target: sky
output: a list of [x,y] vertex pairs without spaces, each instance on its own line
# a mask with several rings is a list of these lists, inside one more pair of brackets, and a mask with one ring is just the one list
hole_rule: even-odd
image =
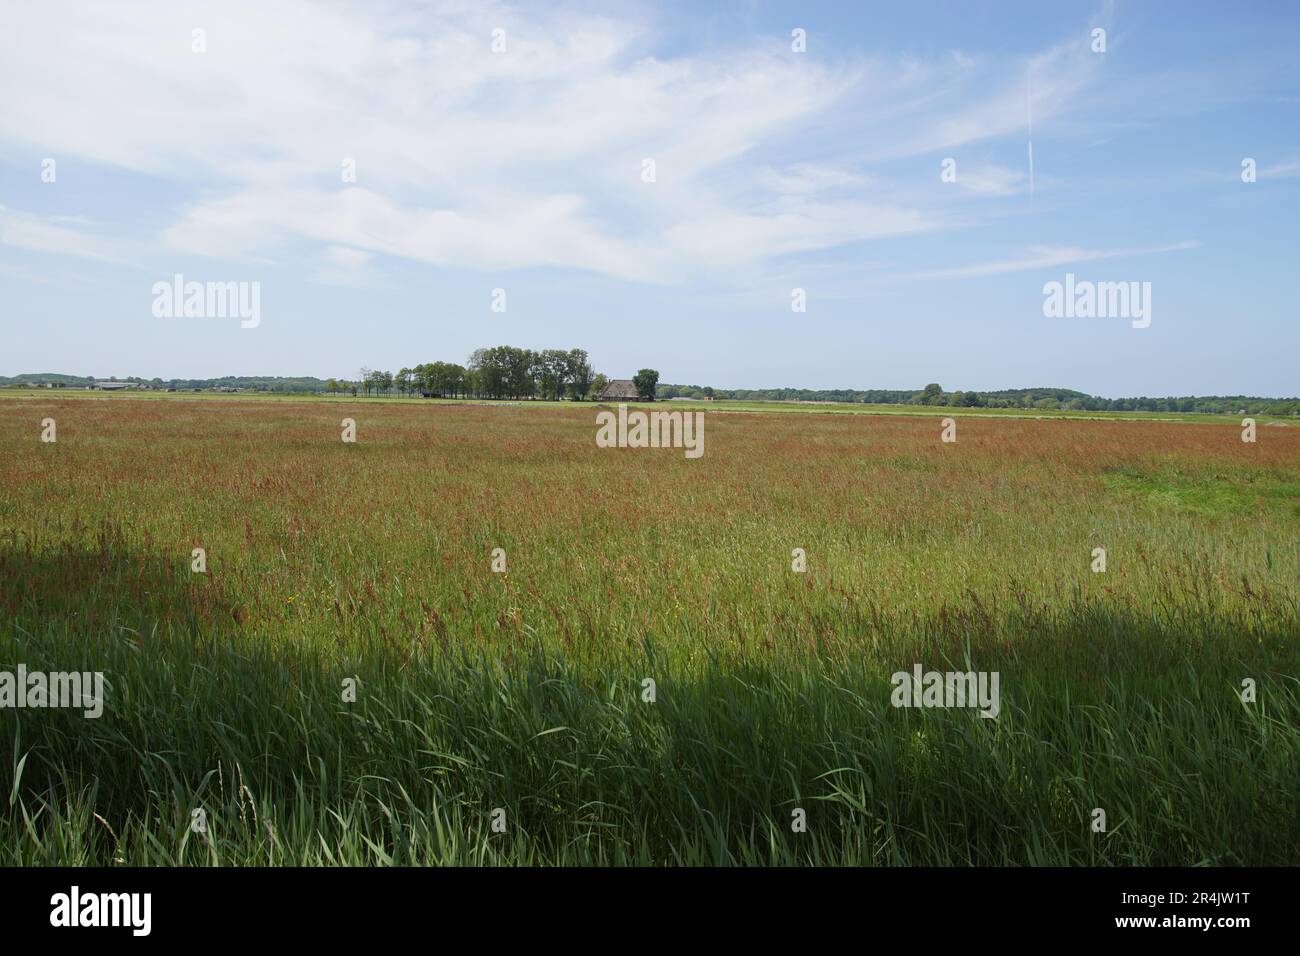
[[[1300,394],[1300,6],[1288,3],[767,3],[243,2],[3,2],[0,54],[0,375],[34,372],[174,378],[256,375],[357,376],[357,370],[465,360],[476,347],[586,348],[597,371],[619,379],[655,367],[662,382],[736,388],[1073,388],[1099,395]],[[1045,286],[1075,283],[1138,283],[1148,325],[1122,314],[1047,316]],[[160,305],[161,287],[175,278],[258,290],[257,323]]]

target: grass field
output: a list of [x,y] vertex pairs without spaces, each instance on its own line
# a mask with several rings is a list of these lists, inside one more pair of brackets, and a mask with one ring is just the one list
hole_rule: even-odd
[[[1238,420],[1083,420],[957,413],[957,443],[942,444],[938,420],[918,414],[814,414],[705,407],[706,451],[597,448],[593,406],[30,394],[0,397],[0,670],[103,671],[109,689],[99,720],[65,709],[0,709],[0,863],[141,864],[633,863],[1010,864],[1297,864],[1300,851],[1300,428],[1260,424],[1257,443],[1243,444]],[[890,675],[913,668],[1000,673],[1001,714],[984,720],[971,710],[892,707]],[[357,420],[357,443],[339,441],[343,416]],[[44,417],[56,419],[57,443],[39,441]],[[191,549],[206,549],[207,573],[191,572]],[[1096,547],[1106,549],[1106,572],[1089,569]],[[794,548],[806,551],[807,572],[792,571]],[[507,573],[492,571],[495,548],[506,552]],[[1242,703],[1244,679],[1256,682],[1257,700]],[[806,813],[806,833],[791,830],[794,810]]]

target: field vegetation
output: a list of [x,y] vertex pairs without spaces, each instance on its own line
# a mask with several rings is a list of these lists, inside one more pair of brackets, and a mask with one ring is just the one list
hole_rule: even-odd
[[[1237,420],[1096,420],[957,413],[957,443],[942,444],[938,419],[921,414],[758,413],[733,403],[671,403],[705,411],[706,453],[696,461],[673,449],[598,449],[592,404],[501,405],[431,401],[25,393],[0,397],[0,670],[103,671],[108,687],[102,718],[62,709],[0,709],[0,863],[9,864],[1159,864],[1295,864],[1300,856],[1300,429],[1260,424],[1256,443],[1243,443]],[[891,707],[891,674],[923,669],[998,671],[1002,698],[997,720],[966,710]],[[357,443],[340,442],[341,418],[356,419]],[[39,441],[44,417],[57,421],[57,443]],[[205,549],[207,572],[191,571],[192,549]],[[1090,570],[1096,547],[1106,549],[1107,571]],[[792,571],[793,549],[805,549],[807,571]],[[791,831],[794,810],[806,811],[807,832]]]

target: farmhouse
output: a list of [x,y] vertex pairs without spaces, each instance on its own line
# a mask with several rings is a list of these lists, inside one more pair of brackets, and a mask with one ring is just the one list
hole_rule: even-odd
[[596,397],[596,401],[635,401],[640,400],[635,386],[632,380],[614,379],[607,382]]

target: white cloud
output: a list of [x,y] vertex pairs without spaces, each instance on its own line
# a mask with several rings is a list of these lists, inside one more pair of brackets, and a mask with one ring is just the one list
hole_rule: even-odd
[[[0,140],[166,180],[189,197],[173,208],[154,250],[244,260],[301,259],[321,282],[363,275],[371,262],[339,256],[394,256],[442,267],[491,271],[542,266],[585,270],[636,282],[672,282],[703,272],[752,267],[780,255],[944,228],[952,222],[914,196],[905,201],[860,167],[865,160],[912,155],[1002,134],[1025,123],[1025,89],[1018,71],[954,52],[929,62],[862,60],[839,67],[763,44],[666,59],[643,55],[650,33],[642,21],[485,2],[356,5],[285,2],[75,4],[53,0],[10,8],[0,43],[0,86],[10,93],[0,117]],[[1091,66],[1072,44],[1036,58],[1035,116],[1054,115],[1086,84]],[[63,243],[54,223],[9,217],[5,242],[107,259],[112,244],[82,231]],[[1022,175],[1003,166],[964,168],[958,182],[977,195],[1006,196],[1020,189]],[[506,29],[506,53],[491,53],[491,30]],[[205,29],[206,53],[191,50],[191,30]],[[645,157],[656,162],[657,182],[639,179]],[[355,185],[339,176],[345,158],[356,163]]]

